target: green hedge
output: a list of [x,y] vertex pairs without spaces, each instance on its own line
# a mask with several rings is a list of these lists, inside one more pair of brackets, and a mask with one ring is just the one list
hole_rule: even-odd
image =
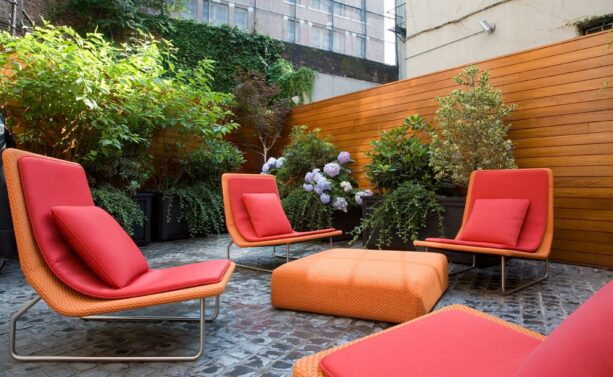
[[176,54],[178,64],[191,68],[196,66],[201,59],[210,59],[215,61],[213,91],[231,92],[235,85],[235,78],[238,70],[246,71],[253,70],[262,72],[280,58],[284,48],[284,44],[267,36],[256,34],[245,33],[234,27],[226,26],[215,26],[190,20],[171,20],[172,27],[159,31],[162,37],[172,42],[177,49]]

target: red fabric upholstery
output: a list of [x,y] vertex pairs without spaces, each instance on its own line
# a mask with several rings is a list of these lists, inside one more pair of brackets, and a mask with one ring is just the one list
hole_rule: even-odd
[[506,245],[481,242],[477,242],[465,241],[455,239],[435,238],[426,238],[426,241],[430,242],[443,243],[459,245],[479,247],[489,248],[502,249],[512,249],[512,247]]
[[149,270],[148,263],[137,246],[132,239],[110,214],[98,207],[92,206],[56,206],[51,208],[55,221],[63,236],[91,269],[106,283],[116,288],[121,288],[127,285],[137,277]]
[[322,359],[320,366],[326,376],[333,377],[408,376],[412,377],[483,376],[512,376],[531,351],[540,344],[538,340],[495,323],[464,312],[453,310],[436,314],[426,319],[416,321],[392,331],[365,340],[335,352]]
[[524,199],[477,199],[474,203],[470,216],[467,222],[464,226],[459,240],[463,241],[480,242],[505,245],[506,246],[515,247],[528,209],[531,201]]
[[228,190],[230,195],[231,211],[236,226],[241,235],[248,241],[254,242],[262,240],[257,234],[252,224],[248,213],[241,196],[246,193],[274,193],[278,195],[276,183],[273,179],[257,179],[242,177],[231,177],[228,181]]
[[219,282],[230,264],[229,260],[215,260],[158,270],[151,270],[141,275],[128,285],[119,289],[109,286],[96,275],[71,248],[61,234],[52,216],[51,208],[58,206],[94,206],[83,168],[77,164],[34,157],[22,157],[19,161],[19,170],[27,209],[34,236],[42,255],[52,272],[64,283],[78,292],[94,297],[112,299],[133,297]]
[[280,197],[275,193],[247,193],[242,195],[243,202],[246,209],[255,232],[260,237],[292,234],[293,230],[289,221],[282,207]]
[[[479,199],[526,199],[530,201],[530,205],[526,214],[516,245],[513,249],[521,251],[534,252],[541,244],[547,223],[548,205],[548,176],[546,171],[534,169],[511,169],[507,170],[487,170],[475,172],[470,194],[470,201],[465,208],[470,219],[475,201]],[[462,234],[458,234],[456,239],[463,240]]]
[[581,306],[555,329],[529,357],[516,374],[516,377],[540,376],[547,377],[568,377],[575,376],[608,377],[613,376],[613,358],[611,357],[613,348],[613,282],[610,282]]

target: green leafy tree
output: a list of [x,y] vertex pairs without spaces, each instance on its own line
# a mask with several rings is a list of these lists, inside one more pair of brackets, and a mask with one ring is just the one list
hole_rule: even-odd
[[423,117],[417,115],[413,115],[405,120],[403,125],[381,133],[379,140],[371,141],[372,148],[366,153],[371,160],[366,166],[367,175],[376,189],[383,192],[390,192],[405,182],[417,182],[429,187],[435,187],[434,173],[430,165],[430,149],[428,145],[423,143],[415,133],[415,129],[421,129],[426,126]]
[[436,120],[440,128],[422,127],[432,138],[430,146],[432,153],[430,162],[439,180],[463,187],[467,187],[471,171],[482,169],[503,169],[516,167],[513,155],[513,145],[506,135],[511,125],[505,122],[505,118],[513,111],[514,105],[505,105],[501,91],[491,86],[488,71],[480,72],[478,66],[469,66],[453,79],[460,87],[447,96],[437,98],[440,104],[436,114]]
[[267,68],[266,73],[267,79],[278,86],[279,90],[278,97],[284,99],[298,99],[298,104],[302,104],[307,100],[311,101],[315,76],[315,72],[311,69],[307,67],[301,67],[297,69],[288,61],[284,59],[278,59],[273,65]]

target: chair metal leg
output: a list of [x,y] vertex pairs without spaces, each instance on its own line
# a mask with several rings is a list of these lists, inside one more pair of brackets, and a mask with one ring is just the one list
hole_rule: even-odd
[[40,296],[37,296],[22,306],[12,317],[9,338],[9,347],[11,357],[19,361],[73,361],[84,362],[88,361],[101,362],[124,362],[145,361],[149,362],[154,361],[192,361],[197,359],[204,353],[205,325],[205,314],[206,304],[204,298],[200,299],[199,336],[200,334],[199,344],[199,348],[196,354],[189,356],[97,356],[65,356],[43,355],[21,355],[16,352],[16,332],[18,319],[40,300]]
[[503,256],[501,256],[501,292],[503,296],[505,296],[514,293],[523,289],[541,282],[548,278],[549,270],[549,262],[547,258],[545,261],[545,275],[532,281],[511,289],[509,290],[506,289],[506,258]]
[[333,238],[331,235],[329,242],[329,246],[332,247],[333,245]]
[[[234,262],[235,263],[237,267],[254,270],[257,271],[272,273],[272,270],[258,267],[245,265]],[[232,241],[231,240],[227,247],[227,260],[228,258],[231,262],[232,260],[230,254],[230,249],[234,242]]]
[[[109,315],[96,315],[90,316],[81,317],[81,319],[86,320],[113,321],[122,321],[126,322],[130,321],[145,322],[158,322],[162,321],[177,322],[194,322],[200,320],[200,316],[131,316]],[[213,321],[218,317],[220,310],[220,297],[218,294],[215,298],[215,306],[210,315],[205,317],[205,321],[209,322]]]
[[472,256],[472,263],[469,267],[462,269],[458,271],[454,271],[453,273],[449,274],[449,276],[454,276],[459,274],[464,273],[471,270],[476,268],[476,256],[474,253]]

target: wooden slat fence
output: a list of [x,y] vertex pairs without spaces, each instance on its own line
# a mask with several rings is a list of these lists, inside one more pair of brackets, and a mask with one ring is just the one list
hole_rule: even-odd
[[[613,267],[613,45],[613,33],[603,32],[476,63],[490,72],[493,85],[502,90],[506,102],[518,105],[509,120],[512,124],[510,134],[515,146],[515,157],[520,167],[551,167],[555,176],[555,234],[553,259],[583,264]],[[362,185],[368,185],[363,169],[368,160],[365,154],[372,140],[378,138],[380,131],[399,126],[408,115],[419,113],[432,122],[438,104],[434,97],[448,95],[456,86],[452,79],[463,66],[392,83],[295,108],[290,118],[290,125],[305,124],[313,128],[319,127],[324,135],[330,135],[337,146],[352,153],[357,163],[355,169],[356,176]]]

